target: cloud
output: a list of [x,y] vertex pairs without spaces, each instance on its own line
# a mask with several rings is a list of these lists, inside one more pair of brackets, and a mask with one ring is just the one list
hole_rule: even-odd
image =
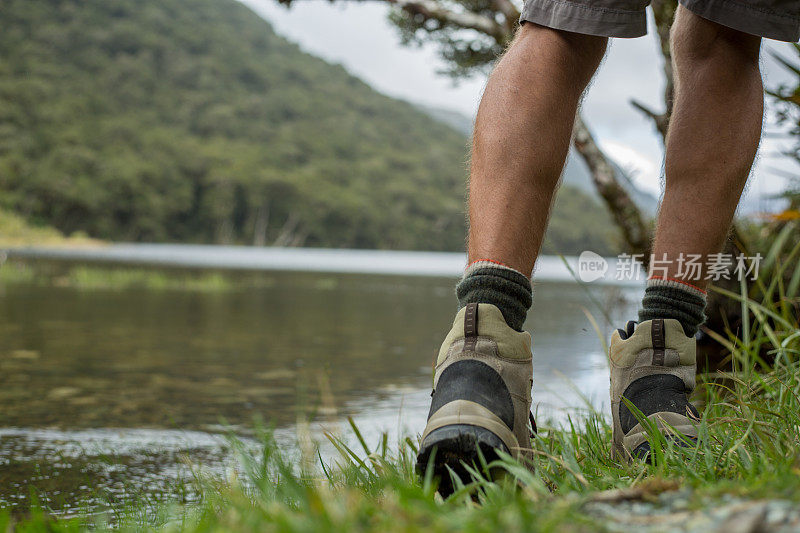
[[640,152],[628,145],[614,140],[601,140],[599,144],[602,150],[625,171],[639,189],[650,193],[656,197],[660,197],[662,188],[660,177],[661,171],[661,160]]

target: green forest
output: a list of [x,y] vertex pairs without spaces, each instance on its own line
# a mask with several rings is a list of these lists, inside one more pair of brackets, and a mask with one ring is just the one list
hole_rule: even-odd
[[[52,227],[67,235],[77,232],[103,240],[438,250],[463,250],[465,228],[464,189],[467,171],[467,137],[413,105],[380,94],[342,68],[309,55],[273,32],[269,24],[235,0],[4,0],[0,17],[0,209],[35,227]],[[576,189],[565,187],[559,195],[548,240],[549,251],[575,253],[588,248],[605,254],[616,250],[617,237],[601,204]]]

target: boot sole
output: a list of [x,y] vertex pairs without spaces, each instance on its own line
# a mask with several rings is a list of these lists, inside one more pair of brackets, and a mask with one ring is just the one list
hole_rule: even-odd
[[422,442],[417,458],[416,469],[418,474],[424,478],[433,454],[433,477],[439,481],[438,492],[445,498],[452,494],[455,489],[450,470],[466,485],[473,480],[466,467],[469,466],[483,473],[482,463],[491,463],[499,457],[497,450],[510,453],[507,447],[499,437],[487,429],[478,426],[463,424],[455,424],[441,427],[430,432]]

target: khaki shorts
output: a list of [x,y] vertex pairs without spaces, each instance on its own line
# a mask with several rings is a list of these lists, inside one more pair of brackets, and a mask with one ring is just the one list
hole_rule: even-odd
[[[651,0],[526,0],[520,20],[531,22],[548,27],[571,32],[608,37],[638,37],[647,34],[645,9]],[[750,34],[781,41],[796,42],[800,39],[800,0],[679,0],[681,5],[707,20]]]

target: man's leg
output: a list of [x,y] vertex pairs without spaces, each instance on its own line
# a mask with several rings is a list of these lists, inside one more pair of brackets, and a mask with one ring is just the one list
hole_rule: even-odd
[[675,318],[681,321],[687,333],[693,335],[704,318],[706,280],[704,271],[697,277],[678,261],[681,256],[698,255],[704,265],[709,255],[719,252],[727,236],[735,211],[755,157],[761,133],[763,110],[763,89],[759,65],[760,38],[725,27],[702,18],[681,6],[677,13],[672,34],[676,97],[666,145],[666,189],[659,215],[654,247],[655,260],[666,259],[666,272],[650,272],[663,279],[651,280],[641,318]]
[[542,241],[554,192],[567,155],[577,107],[582,94],[604,54],[607,38],[563,32],[528,23],[521,27],[515,40],[490,77],[477,114],[472,153],[469,204],[470,231],[468,252],[470,261],[489,259],[501,262],[526,275],[530,275]]
[[530,278],[544,235],[554,193],[567,155],[577,107],[583,92],[604,54],[607,38],[560,31],[528,23],[521,27],[515,40],[490,77],[477,114],[472,152],[469,203],[470,226],[468,252],[470,266],[457,290],[460,308],[469,303],[493,304],[499,308],[509,326],[520,331],[531,302]]
[[[612,414],[614,418],[613,448],[618,457],[649,457],[652,443],[639,420],[623,401],[623,396],[653,422],[663,426],[664,436],[685,445],[697,438],[696,418],[700,415],[687,399],[695,385],[696,349],[693,337],[704,318],[706,280],[703,271],[697,276],[688,271],[679,256],[699,255],[701,264],[722,247],[756,153],[760,137],[763,108],[763,92],[758,62],[760,38],[708,21],[679,6],[672,33],[676,97],[667,139],[666,158],[666,191],[659,214],[654,249],[653,275],[648,282],[638,325],[632,322],[612,335],[610,351]],[[667,271],[654,272],[656,264]]]
[[470,187],[470,222],[469,251],[470,265],[457,288],[460,310],[437,358],[431,407],[420,445],[417,467],[421,473],[431,466],[441,479],[440,492],[449,493],[449,468],[466,481],[469,477],[461,463],[478,463],[480,454],[490,461],[499,448],[518,457],[530,448],[529,415],[532,379],[531,338],[521,327],[531,303],[530,277],[544,232],[553,195],[564,163],[580,97],[604,53],[606,39],[553,30],[529,23],[522,26],[516,39],[491,75],[479,108],[474,138]]

